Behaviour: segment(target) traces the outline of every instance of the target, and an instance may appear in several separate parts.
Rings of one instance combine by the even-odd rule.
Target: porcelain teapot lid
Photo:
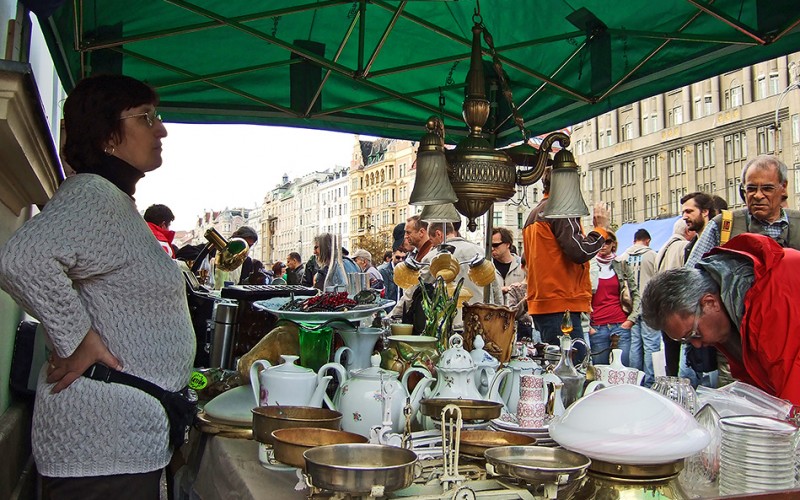
[[[469,352],[476,366],[484,366],[495,367],[499,365],[499,361],[487,351],[483,349],[485,343],[481,335],[477,335],[473,341],[474,349]]]
[[[511,368],[523,370],[530,370],[540,368],[540,365],[534,360],[526,356],[522,356],[520,357],[516,357],[511,359],[508,364]]]
[[[399,372],[379,367],[382,357],[378,354],[374,354],[370,357],[371,367],[365,368],[352,372],[351,377],[354,378],[377,379],[393,379],[391,378],[397,379],[399,375]]]
[[[449,340],[450,347],[442,353],[439,361],[437,365],[437,369],[444,370],[454,370],[459,371],[470,370],[474,370],[476,366],[469,352],[463,348],[463,337],[458,334],[453,334]]]
[[[299,360],[299,356],[293,355],[280,355],[284,362],[267,370],[267,377],[276,376],[280,378],[303,379],[316,378],[316,374],[313,370],[295,364],[296,361]]]

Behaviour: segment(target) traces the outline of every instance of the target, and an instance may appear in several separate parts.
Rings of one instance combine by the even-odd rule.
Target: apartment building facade
[[[800,53],[794,53],[691,84],[614,110],[573,126],[572,149],[581,168],[582,189],[588,205],[601,200],[609,204],[614,226],[680,214],[680,198],[689,192],[700,191],[721,196],[734,208],[744,205],[738,194],[739,177],[746,162],[759,154],[776,154],[788,167],[788,204],[795,209],[800,205],[800,89]]]

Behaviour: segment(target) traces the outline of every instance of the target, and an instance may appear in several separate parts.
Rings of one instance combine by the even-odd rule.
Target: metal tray
[[[503,407],[502,403],[482,400],[462,399],[434,398],[429,398],[421,401],[420,406],[420,412],[424,415],[436,420],[441,420],[441,413],[445,406],[452,404],[460,407],[463,421],[488,421],[499,417]]]

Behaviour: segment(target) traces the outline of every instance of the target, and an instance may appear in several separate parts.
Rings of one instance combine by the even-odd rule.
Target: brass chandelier
[[[471,232],[477,229],[476,219],[487,212],[494,202],[506,201],[515,194],[517,185],[526,186],[539,181],[549,163],[553,166],[553,186],[545,215],[549,217],[578,217],[589,213],[581,194],[578,179],[578,167],[571,153],[563,149],[554,161],[550,159],[550,149],[557,140],[564,149],[570,144],[569,136],[561,132],[549,133],[538,150],[529,145],[523,119],[518,113],[490,35],[483,24],[480,14],[477,9],[474,18],[470,65],[466,80],[465,98],[462,105],[462,115],[470,133],[453,150],[444,150],[443,127],[438,117],[430,117],[427,122],[428,133],[422,139],[418,155],[415,186],[408,203],[423,206],[453,203],[458,212],[468,219],[467,227]],[[482,130],[490,114],[490,103],[487,99],[482,56],[481,39],[482,33],[493,56],[493,62],[505,96],[511,107],[515,121],[523,136],[523,143],[507,150],[494,149],[484,135]]]

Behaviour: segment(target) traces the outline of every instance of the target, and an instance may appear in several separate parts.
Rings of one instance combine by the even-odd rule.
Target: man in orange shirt
[[[544,198],[531,212],[523,229],[524,254],[528,263],[528,309],[537,330],[541,333],[542,341],[549,344],[558,345],[558,339],[561,334],[560,326],[565,311],[570,310],[573,327],[571,338],[584,338],[580,313],[590,313],[592,296],[589,267],[589,261],[600,251],[607,236],[609,213],[602,202],[594,207],[593,223],[595,227],[585,236],[578,218],[545,218],[543,212],[549,200],[550,178],[548,169],[542,179]]]

